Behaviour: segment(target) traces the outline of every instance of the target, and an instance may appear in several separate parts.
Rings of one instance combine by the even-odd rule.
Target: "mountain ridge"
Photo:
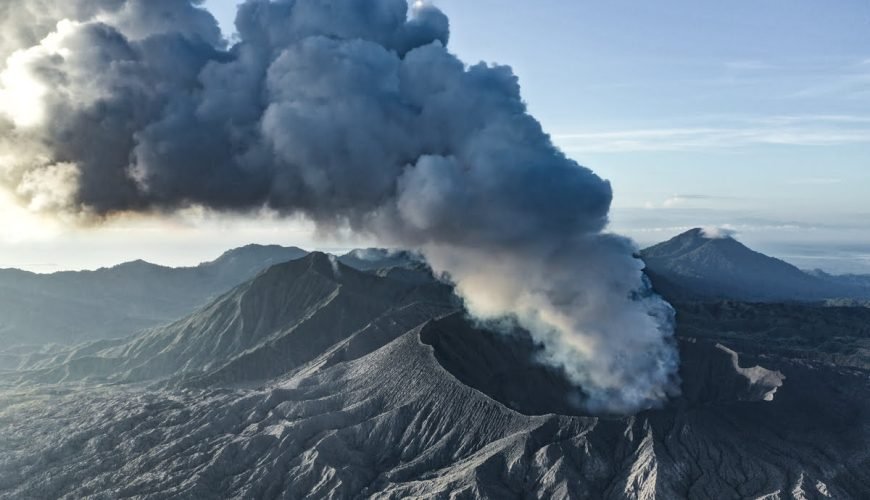
[[[44,383],[55,383],[79,380],[101,380],[126,383],[169,378],[190,383],[191,379],[232,379],[237,381],[271,378],[307,361],[317,353],[329,347],[342,335],[348,335],[394,311],[410,306],[453,309],[451,288],[430,278],[424,281],[396,280],[357,270],[340,262],[333,256],[313,251],[305,257],[272,266],[249,281],[224,294],[194,313],[167,325],[153,328],[127,339],[85,344],[61,355],[48,357],[30,365],[27,379]],[[414,312],[402,311],[406,317]]]
[[[870,384],[867,380],[867,309],[846,310],[805,305],[707,304],[676,305],[682,394],[657,407],[629,415],[598,415],[583,409],[583,389],[567,382],[558,369],[541,365],[536,341],[524,330],[495,331],[467,317],[449,286],[439,282],[426,267],[402,266],[387,272],[354,270],[333,256],[315,252],[300,259],[274,265],[178,321],[121,339],[99,341],[57,351],[16,372],[0,375],[0,499],[138,496],[157,498],[311,498],[504,497],[633,499],[746,497],[753,498],[862,498],[870,481],[866,444],[870,441]]]
[[[17,270],[0,270],[0,338],[7,347],[19,344],[42,345],[48,343],[72,344],[83,341],[122,336],[175,319],[193,310],[215,296],[245,281],[272,264],[301,257],[308,252],[295,247],[263,246],[254,245],[228,251],[216,259],[193,267],[172,268],[137,260],[92,271],[65,271],[48,274],[40,274]]]
[[[729,235],[710,237],[703,229],[697,228],[683,233],[669,240],[641,250],[640,255],[646,264],[648,274],[659,289],[673,300],[683,300],[682,294],[696,299],[715,300],[735,300],[765,302],[790,301],[819,301],[829,299],[870,297],[870,289],[864,289],[829,275],[827,279],[806,272],[782,260],[762,254],[747,247]]]

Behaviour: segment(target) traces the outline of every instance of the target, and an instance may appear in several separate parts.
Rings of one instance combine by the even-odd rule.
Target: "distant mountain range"
[[[201,385],[219,382],[238,382],[268,379],[282,374],[310,361],[355,332],[367,337],[400,334],[432,318],[454,311],[459,307],[450,287],[433,279],[427,270],[418,270],[419,279],[408,280],[404,269],[392,267],[383,273],[364,272],[342,264],[335,256],[314,252],[303,257],[273,266],[192,314],[173,323],[144,331],[132,337],[85,343],[58,356],[34,354],[24,357],[22,367],[30,380],[53,383],[81,380],[124,382],[166,379],[172,384]],[[342,344],[344,354],[355,346],[351,344]]]
[[[672,301],[701,300],[736,300],[758,302],[804,301],[819,301],[833,299],[861,299],[870,298],[870,277],[854,276],[834,276],[819,271],[807,272],[783,261],[752,250],[730,236],[710,235],[702,229],[693,229],[664,242],[642,250],[640,254],[647,266],[647,272],[657,289]]]
[[[17,345],[75,344],[83,341],[123,337],[140,330],[166,324],[185,315],[276,264],[305,257],[309,252],[295,247],[249,245],[228,251],[216,259],[193,267],[170,268],[139,260],[93,271],[39,274],[13,269],[0,269],[0,352]],[[729,300],[764,302],[799,301],[826,301],[841,305],[864,305],[870,298],[870,276],[835,276],[819,271],[805,272],[785,262],[751,250],[732,237],[709,237],[702,229],[694,229],[640,252],[656,289],[672,301]],[[410,252],[379,249],[359,249],[338,257],[339,262],[362,271],[399,267],[408,269],[425,266],[420,255]],[[405,278],[414,279],[419,276],[412,272]]]
[[[124,337],[142,329],[159,326],[180,318],[273,265],[305,257],[309,252],[295,247],[249,245],[228,251],[215,260],[191,267],[171,268],[139,260],[93,271],[39,274],[12,269],[0,270],[0,353],[18,345],[76,344],[84,341]],[[751,250],[732,237],[709,237],[702,229],[694,229],[665,242],[643,250],[641,254],[647,265],[647,272],[658,290],[673,302],[724,299],[761,302],[796,301],[826,301],[841,305],[864,305],[870,298],[870,276],[835,276],[819,271],[805,272],[787,263]],[[412,252],[377,249],[359,249],[338,257],[338,261],[358,270],[426,267],[420,255]],[[405,279],[417,279],[420,275],[410,272]]]
[[[293,247],[249,245],[226,252],[215,260],[192,267],[170,268],[139,260],[93,271],[38,274],[12,269],[0,270],[0,349],[17,344],[40,345],[49,343],[72,344],[87,340],[125,336],[144,328],[160,325],[189,313],[213,298],[246,281],[271,265],[305,256],[307,251]]]
[[[164,325],[184,316],[275,265],[303,258],[310,254],[301,248],[272,245],[246,245],[226,252],[214,260],[191,267],[172,268],[139,260],[93,271],[64,272],[40,274],[13,269],[0,269],[0,368],[4,353],[19,346],[28,346],[26,350],[51,344],[70,345],[93,340],[121,338],[144,329]],[[358,270],[373,271],[395,269],[394,274],[406,273],[405,280],[419,279],[419,275],[412,271],[428,268],[419,255],[412,252],[371,248],[354,250],[338,257],[338,261]]]

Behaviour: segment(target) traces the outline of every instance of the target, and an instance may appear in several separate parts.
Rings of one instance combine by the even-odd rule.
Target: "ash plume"
[[[193,0],[96,0],[16,2],[1,0],[4,37],[0,52],[5,61],[0,79],[0,182],[30,208],[97,219],[124,212],[162,213],[193,206],[239,212],[269,209],[286,215],[305,215],[323,228],[349,228],[388,244],[421,250],[435,270],[449,274],[472,313],[482,318],[513,317],[545,344],[545,361],[563,368],[588,396],[585,405],[598,411],[627,412],[654,406],[676,391],[677,354],[672,343],[672,309],[649,289],[631,241],[605,232],[612,195],[611,185],[560,152],[522,102],[518,80],[508,66],[466,65],[447,50],[449,23],[445,15],[429,3],[400,0],[249,0],[240,6],[236,22],[238,42],[228,47],[212,17]]]

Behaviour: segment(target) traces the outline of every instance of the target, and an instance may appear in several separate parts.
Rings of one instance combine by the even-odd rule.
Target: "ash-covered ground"
[[[0,397],[0,497],[5,498],[562,498],[866,498],[870,491],[868,309],[730,302],[677,304],[678,343],[681,355],[682,395],[661,407],[630,416],[592,415],[583,409],[583,391],[570,384],[558,370],[536,361],[542,347],[521,330],[499,334],[468,321],[449,286],[434,280],[425,267],[402,262],[396,267],[359,271],[316,253],[268,270],[181,320],[118,340],[102,340],[47,352],[9,354]]]

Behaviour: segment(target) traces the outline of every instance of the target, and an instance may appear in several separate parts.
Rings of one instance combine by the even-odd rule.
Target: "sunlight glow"
[[[29,64],[36,56],[31,50],[15,52],[7,61],[6,69],[0,75],[0,111],[11,119],[18,128],[25,128],[35,126],[42,122],[44,113],[42,101],[47,89],[31,73]]]
[[[48,90],[44,83],[40,81],[34,73],[32,67],[37,61],[47,56],[53,55],[68,56],[70,51],[61,45],[65,38],[74,31],[78,24],[68,20],[64,20],[58,23],[56,31],[48,35],[39,45],[13,53],[7,60],[0,77],[0,114],[6,115],[18,128],[27,128],[39,125],[44,119],[45,112],[43,99]]]
[[[59,233],[60,229],[57,222],[34,213],[19,205],[7,193],[0,191],[0,230],[0,243],[13,244],[17,243],[48,240]]]

